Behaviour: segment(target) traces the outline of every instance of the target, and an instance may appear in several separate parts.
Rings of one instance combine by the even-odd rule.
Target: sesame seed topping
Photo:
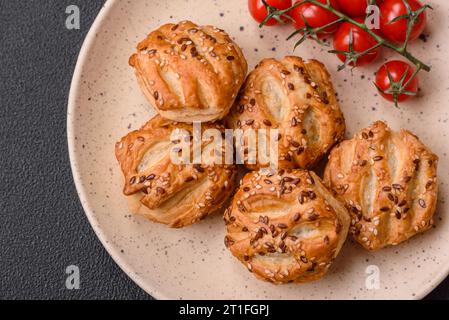
[[[422,208],[426,208],[426,203],[424,199],[420,199],[419,198],[418,203]]]
[[[291,120],[291,126],[293,127],[297,126],[297,122],[298,124],[296,117],[293,117]]]
[[[314,212],[314,208],[312,208],[308,210],[308,219],[309,221],[313,221],[317,220],[319,216],[318,214]],[[311,211],[313,212],[310,212]]]
[[[272,124],[270,120],[266,119],[264,119],[263,122],[266,126],[271,126]]]
[[[296,212],[293,218],[293,221],[297,222],[298,220],[299,222],[300,216],[301,218],[300,213],[297,212],[297,214]]]
[[[387,196],[390,201],[394,202],[395,200],[395,198],[393,194],[389,193]]]
[[[294,66],[294,70],[297,72],[302,73],[304,72],[304,69],[301,67],[295,64]]]

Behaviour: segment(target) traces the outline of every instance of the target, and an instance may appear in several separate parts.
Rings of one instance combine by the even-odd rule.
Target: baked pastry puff
[[[158,112],[165,118],[181,122],[199,121],[204,122],[223,118],[229,111],[245,78],[247,71],[247,62],[240,48],[228,35],[225,31],[213,26],[199,26],[189,21],[183,21],[177,24],[165,24],[149,34],[146,39],[138,44],[136,53],[131,56],[129,63],[135,70],[137,78],[141,88],[149,101]]]
[[[349,214],[342,203],[334,198],[333,194],[323,185],[320,178],[313,173],[298,169],[281,170],[275,175],[264,172],[251,172],[246,175],[234,197],[231,206],[225,211],[224,218],[227,228],[227,234],[225,238],[225,244],[236,258],[242,262],[246,267],[260,279],[279,284],[293,282],[301,283],[316,280],[324,276],[333,261],[339,252],[346,238],[350,222]]]
[[[432,218],[436,209],[438,188],[437,179],[437,167],[438,157],[434,154],[412,133],[403,129],[399,132],[392,131],[384,122],[378,121],[369,127],[362,130],[351,139],[343,142],[332,150],[325,172],[324,179],[326,184],[331,188],[344,200],[352,218],[350,231],[354,237],[366,250],[377,250],[390,245],[396,245],[408,239],[418,233],[428,230],[433,224]]]
[[[205,164],[190,164],[186,162],[174,162],[172,153],[180,154],[184,151],[180,147],[183,138],[193,154],[192,142],[192,134],[193,126],[189,124],[172,122],[157,115],[137,131],[133,131],[117,142],[115,150],[124,178],[124,186],[123,193],[128,197],[130,209],[134,214],[142,215],[150,220],[168,225],[175,228],[187,226],[211,214],[222,206],[234,190],[236,170],[235,166],[216,163],[209,161]],[[219,134],[224,129],[222,125],[208,123],[201,126],[202,131],[213,128],[219,130]],[[215,152],[215,148],[207,149],[211,144],[207,141],[199,142],[204,154]],[[173,131],[178,134],[173,137]]]
[[[338,104],[329,74],[323,64],[315,60],[304,62],[300,57],[288,56],[281,60],[269,59],[263,59],[249,75],[243,87],[239,96],[226,119],[227,126],[236,129],[242,129],[244,133],[266,129],[266,141],[270,141],[270,129],[278,129],[278,168],[309,168],[315,165],[332,147],[336,143],[344,138],[345,130],[345,121]],[[255,163],[246,157],[245,162],[246,166],[252,170],[268,166],[257,157]],[[244,139],[243,144],[247,154],[258,148],[259,144],[253,147]]]

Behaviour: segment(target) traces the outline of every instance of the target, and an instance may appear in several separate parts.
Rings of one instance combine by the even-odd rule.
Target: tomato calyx
[[[259,27],[263,27],[267,22],[268,20],[272,19],[276,20],[279,24],[286,24],[285,19],[287,19],[291,21],[294,21],[288,14],[291,9],[292,8],[284,9],[279,9],[275,7],[268,4],[266,0],[261,0],[264,5],[266,9],[267,13],[266,17],[260,22]]]
[[[407,20],[407,23],[406,38],[403,45],[404,49],[406,47],[410,39],[410,36],[412,32],[413,26],[418,23],[422,13],[423,13],[428,9],[433,10],[433,7],[427,4],[423,5],[423,6],[416,10],[413,10],[407,0],[402,0],[407,12],[404,14],[398,16],[391,20],[392,21],[387,22],[387,26],[403,19]]]
[[[340,71],[344,69],[349,65],[350,65],[352,69],[356,67],[359,59],[364,56],[372,52],[383,45],[379,42],[364,51],[360,52],[354,50],[354,36],[352,27],[349,31],[349,36],[348,51],[336,50],[330,50],[329,53],[345,56],[345,60],[344,63],[338,66],[337,70]]]
[[[383,90],[375,81],[374,84],[378,91],[385,95],[391,95],[396,108],[399,108],[399,104],[400,96],[417,96],[417,91],[406,90],[415,78],[421,69],[419,65],[416,70],[413,71],[412,75],[408,79],[409,72],[411,67],[407,66],[405,70],[399,80],[395,81],[390,71],[389,70],[387,65],[385,65],[385,69],[389,82],[389,87]]]
[[[287,41],[299,34],[302,34],[302,37],[295,43],[294,48],[295,49],[307,39],[311,39],[322,45],[326,46],[329,45],[320,38],[320,33],[333,26],[338,24],[344,20],[340,18],[327,24],[319,27],[315,27],[310,26],[310,25],[306,19],[304,19],[304,27],[300,29],[295,30],[293,33],[288,36]]]

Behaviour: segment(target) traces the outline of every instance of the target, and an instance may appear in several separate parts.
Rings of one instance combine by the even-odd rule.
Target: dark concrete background
[[[66,116],[67,100],[73,71],[82,42],[104,1],[100,0],[0,0],[0,218],[0,299],[146,299],[151,298],[135,285],[118,267],[108,255],[93,232],[78,200],[69,165],[66,134]],[[70,30],[65,29],[66,7],[72,4],[78,5],[81,11],[81,30]],[[73,264],[79,266],[81,275],[81,290],[71,290],[65,288],[65,268]],[[428,298],[449,299],[449,278],[431,294]]]

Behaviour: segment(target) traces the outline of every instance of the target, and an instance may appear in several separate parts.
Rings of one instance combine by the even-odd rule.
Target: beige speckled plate
[[[121,193],[121,175],[114,156],[114,143],[129,131],[138,128],[154,114],[141,93],[127,61],[137,42],[154,28],[166,22],[190,19],[201,24],[214,24],[228,31],[242,47],[252,68],[263,57],[281,57],[292,52],[292,43],[283,41],[292,29],[285,27],[259,29],[249,16],[244,0],[180,0],[162,1],[146,0],[126,1],[110,0],[106,4],[94,24],[83,46],[72,83],[68,112],[68,139],[74,179],[87,216],[101,241],[113,258],[134,281],[154,297],[162,299],[266,299],[411,299],[424,297],[448,274],[449,266],[449,203],[445,201],[449,193],[448,140],[449,70],[447,33],[449,25],[449,2],[442,0],[431,0],[434,9],[430,14],[427,42],[418,41],[412,45],[413,51],[434,66],[433,72],[421,76],[422,89],[421,97],[396,109],[377,95],[371,81],[375,66],[351,71],[336,72],[337,59],[309,41],[296,50],[297,55],[322,60],[331,71],[347,121],[349,135],[377,119],[386,119],[393,128],[406,127],[414,132],[439,155],[440,192],[436,228],[401,245],[375,253],[368,253],[349,240],[328,276],[320,281],[304,285],[290,285],[276,286],[258,281],[230,255],[223,245],[224,227],[221,217],[217,215],[189,228],[174,230],[131,216]],[[367,268],[371,264],[380,268],[380,289],[366,289]]]

